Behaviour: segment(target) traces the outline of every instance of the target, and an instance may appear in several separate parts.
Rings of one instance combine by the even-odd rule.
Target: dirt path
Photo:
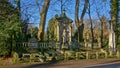
[[[100,60],[94,59],[90,59],[88,60],[79,60],[77,61],[73,60],[65,62],[57,62],[59,61],[54,62],[42,63],[31,63],[27,64],[29,63],[23,64],[10,64],[0,65],[0,68],[75,68],[80,67],[81,68],[85,66],[95,65],[100,64],[111,63],[116,62],[120,62],[120,59],[98,59]]]

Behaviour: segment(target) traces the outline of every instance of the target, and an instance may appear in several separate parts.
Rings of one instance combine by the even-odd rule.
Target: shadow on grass
[[[57,63],[59,62],[57,60],[53,58],[51,61],[44,63],[38,64],[34,64],[24,67],[21,68],[52,68],[52,64],[53,65]]]

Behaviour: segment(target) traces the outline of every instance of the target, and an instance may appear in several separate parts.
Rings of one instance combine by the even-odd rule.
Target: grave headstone
[[[30,48],[38,48],[38,43],[36,38],[34,37],[32,38],[31,38],[29,42],[30,42]]]

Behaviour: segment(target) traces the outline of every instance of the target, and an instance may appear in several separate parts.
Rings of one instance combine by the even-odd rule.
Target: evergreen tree
[[[19,36],[18,33],[19,35],[20,26],[20,22],[19,13],[18,9],[13,6],[12,5],[8,0],[0,0],[0,55],[7,55],[11,56],[13,48],[13,42],[15,42]]]
[[[115,36],[116,42],[117,43],[118,42],[118,38],[119,34],[118,35],[119,29],[118,31],[119,25],[118,21],[119,9],[119,0],[112,0],[110,1],[111,3],[111,22],[113,25],[112,24],[113,28],[114,32],[115,30],[115,34],[116,38]]]
[[[57,41],[57,23],[58,25],[56,17],[57,19],[58,15],[56,13],[55,17],[49,20],[48,26],[47,30],[48,38],[49,41],[53,40]]]

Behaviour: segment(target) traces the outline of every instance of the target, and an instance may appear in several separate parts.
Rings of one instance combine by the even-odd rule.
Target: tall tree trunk
[[[103,45],[103,21],[101,19],[101,48],[105,47]]]
[[[13,35],[11,33],[10,37],[11,35],[10,47],[10,49],[9,56],[12,57],[13,47]]]
[[[80,17],[80,20],[79,18],[78,14],[79,16],[79,8],[80,0],[76,0],[75,11],[75,22],[78,29],[78,42],[82,42],[83,40],[83,32],[84,28],[83,19],[87,9],[88,5],[88,0],[85,0],[84,7],[82,13]]]
[[[40,14],[40,24],[38,34],[38,39],[39,41],[43,41],[44,39],[44,32],[46,21],[46,17],[49,6],[50,2],[50,0],[44,0],[44,4],[42,8],[42,10]]]
[[[89,15],[91,27],[90,29],[91,29],[92,41],[92,48],[94,47],[94,43],[93,45],[94,41],[94,34],[92,21],[91,15],[91,11],[89,10],[91,10],[90,3],[89,4],[88,15]]]
[[[84,6],[80,19],[82,23],[83,21],[83,19],[87,9],[88,8],[89,0],[85,0]]]
[[[99,38],[101,38],[100,42],[101,44],[101,48],[103,48],[103,20],[100,16],[99,12],[97,10],[97,15],[101,23],[100,27],[101,25],[101,37]]]
[[[81,0],[76,0],[75,13],[75,21],[77,28],[79,25],[78,26],[79,23],[79,16],[78,18],[79,12],[79,1]]]

